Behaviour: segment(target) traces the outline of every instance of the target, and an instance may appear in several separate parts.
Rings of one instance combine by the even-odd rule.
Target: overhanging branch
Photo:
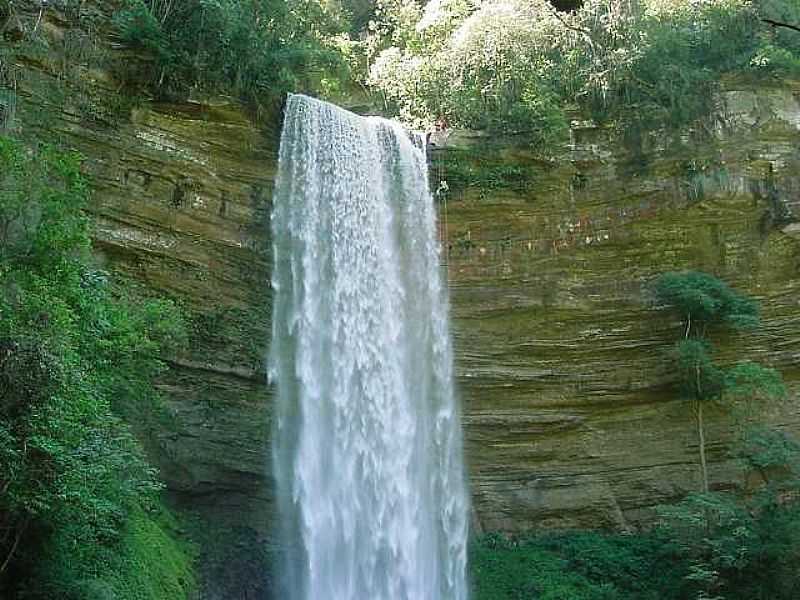
[[[772,26],[773,27],[781,27],[800,32],[800,26],[781,22],[770,19],[762,19],[762,23],[763,22]]]

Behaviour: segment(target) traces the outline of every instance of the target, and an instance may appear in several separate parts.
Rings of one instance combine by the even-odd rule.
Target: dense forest
[[[686,124],[708,112],[721,76],[733,74],[756,77],[796,77],[800,42],[792,26],[800,21],[800,9],[786,0],[628,1],[589,0],[564,13],[545,0],[535,2],[446,0],[423,3],[383,0],[374,3],[259,2],[169,3],[136,3],[118,15],[117,22],[124,42],[152,53],[156,68],[150,71],[151,90],[158,95],[184,94],[196,88],[229,92],[255,104],[288,91],[305,90],[334,99],[355,94],[360,89],[379,97],[384,111],[423,128],[440,119],[453,126],[523,132],[544,143],[564,134],[569,113],[643,127]]]
[[[93,262],[90,255],[90,223],[84,211],[90,190],[78,156],[41,145],[35,152],[18,142],[3,137],[1,145],[0,217],[3,292],[0,307],[0,355],[2,490],[0,513],[2,520],[2,577],[4,594],[35,598],[141,597],[149,589],[149,598],[180,597],[193,587],[189,554],[171,535],[176,525],[158,497],[162,486],[154,469],[149,465],[135,434],[146,431],[148,419],[158,418],[158,395],[152,383],[164,366],[162,355],[185,337],[180,312],[173,302],[140,296],[135,285],[115,279]]]
[[[188,342],[189,330],[179,300],[158,296],[97,263],[92,254],[91,182],[77,153],[11,127],[20,57],[45,43],[39,35],[43,11],[58,11],[60,19],[91,23],[90,35],[105,36],[139,60],[111,65],[125,111],[148,101],[179,101],[192,96],[228,96],[242,103],[257,121],[274,118],[287,92],[305,92],[367,112],[388,115],[416,128],[465,128],[521,136],[542,156],[566,140],[573,119],[589,119],[635,143],[643,132],[709,129],[718,91],[726,78],[770,82],[800,78],[800,4],[794,0],[590,0],[562,3],[539,0],[119,0],[109,22],[98,21],[91,2],[0,0],[0,523],[0,597],[10,598],[178,600],[196,594],[195,545],[163,499],[163,484],[147,453],[152,424],[170,422],[157,386],[169,358]],[[762,485],[746,497],[709,488],[704,441],[697,458],[705,483],[679,503],[661,508],[652,529],[643,533],[535,532],[511,538],[494,532],[475,537],[470,549],[475,599],[795,599],[800,588],[800,505],[796,502],[800,446],[788,436],[759,424],[758,405],[788,401],[780,373],[745,355],[734,366],[715,363],[714,344],[727,331],[750,332],[759,325],[757,302],[710,275],[696,271],[664,274],[650,284],[648,303],[682,323],[673,347],[664,347],[664,360],[673,370],[672,392],[683,399],[703,440],[703,407],[713,405],[740,416],[735,456],[744,472],[758,473]]]

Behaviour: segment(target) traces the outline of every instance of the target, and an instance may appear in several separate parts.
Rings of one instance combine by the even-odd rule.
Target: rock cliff
[[[800,213],[800,88],[788,84],[755,86],[729,81],[715,116],[703,128],[677,136],[652,134],[626,141],[589,123],[573,122],[571,144],[544,161],[520,143],[455,133],[434,136],[434,187],[439,188],[454,319],[454,329],[475,511],[483,529],[523,530],[535,526],[630,528],[652,517],[652,507],[700,488],[697,437],[690,408],[671,388],[665,353],[680,335],[680,323],[653,303],[647,284],[665,270],[696,269],[712,272],[761,302],[763,329],[754,333],[712,337],[721,344],[721,361],[757,360],[781,370],[792,392],[786,405],[759,406],[750,417],[796,432],[800,426],[796,392],[800,386],[800,239],[797,220]],[[708,434],[713,489],[743,486],[742,468],[730,456],[740,413],[719,409]]]
[[[724,362],[748,356],[781,369],[792,391],[791,403],[764,408],[761,417],[787,430],[800,431],[797,403],[800,370],[800,86],[729,83],[716,116],[705,129],[674,136],[645,135],[625,141],[589,123],[574,122],[571,143],[544,159],[521,141],[455,133],[435,139],[431,179],[438,188],[444,265],[451,288],[459,386],[462,396],[476,528],[517,530],[538,526],[630,528],[647,521],[653,506],[698,488],[697,442],[689,408],[670,390],[664,355],[680,325],[647,297],[647,281],[667,269],[696,268],[713,272],[762,302],[764,328],[755,333],[720,337]],[[3,95],[3,128],[74,147],[84,154],[94,187],[95,246],[99,262],[150,289],[180,299],[192,321],[192,341],[161,382],[171,418],[148,433],[149,444],[175,503],[190,519],[192,535],[200,542],[206,599],[253,598],[267,589],[272,498],[268,451],[270,396],[263,370],[270,325],[268,213],[276,160],[278,116],[254,120],[234,102],[202,100],[173,104],[129,99],[115,75],[120,62],[137,60],[116,47],[107,26],[110,9],[94,8],[77,21],[53,8],[42,14],[39,43],[20,48]],[[712,487],[743,486],[742,472],[728,452],[736,425],[730,414],[720,409],[709,423]],[[22,17],[37,20],[37,9]]]
[[[40,16],[35,4],[17,16],[28,37],[17,41],[15,62],[2,64],[10,94],[3,96],[3,128],[23,137],[73,148],[84,156],[93,191],[94,247],[99,265],[137,282],[147,290],[177,299],[190,319],[190,343],[184,354],[172,358],[170,369],[162,381],[167,413],[163,422],[142,432],[174,503],[186,517],[189,533],[198,543],[205,599],[262,598],[269,586],[268,538],[271,501],[268,452],[269,408],[264,362],[270,327],[268,219],[271,188],[276,166],[277,139],[265,124],[258,126],[242,107],[228,99],[189,101],[178,104],[157,103],[122,87],[117,75],[121,64],[147,69],[146,58],[133,56],[115,45],[110,23],[112,8],[103,3],[86,3],[80,18],[53,5]],[[38,20],[36,36],[30,33]]]

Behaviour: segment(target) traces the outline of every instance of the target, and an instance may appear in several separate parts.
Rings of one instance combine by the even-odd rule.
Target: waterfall
[[[274,297],[270,375],[277,388],[273,457],[286,558],[280,569],[286,589],[277,597],[300,600],[466,600],[466,547],[468,511],[459,416],[454,394],[446,292],[441,272],[435,210],[428,186],[424,141],[387,119],[360,117],[331,104],[300,95],[290,95],[286,107],[272,217],[275,262],[272,281]]]

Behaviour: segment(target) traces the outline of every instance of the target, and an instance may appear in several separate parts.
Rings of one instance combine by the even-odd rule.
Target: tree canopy
[[[89,189],[78,155],[44,146],[33,150],[14,140],[0,136],[0,594],[39,598],[83,599],[92,596],[87,587],[106,586],[116,598],[180,598],[188,593],[192,579],[188,559],[158,523],[160,481],[123,416],[135,417],[142,425],[159,400],[152,381],[164,368],[162,353],[184,339],[181,314],[173,302],[140,295],[135,287],[116,281],[94,265],[90,255],[90,225],[84,211]],[[151,570],[153,595],[143,596],[138,584],[138,571],[145,565]],[[145,544],[172,549],[176,562],[164,566]],[[132,544],[145,534],[149,540]]]
[[[255,106],[276,101],[287,91],[302,91],[334,99],[363,93],[363,86],[383,99],[384,110],[415,126],[430,127],[435,123],[524,134],[543,147],[565,139],[570,115],[576,111],[598,120],[641,129],[685,125],[709,113],[720,78],[731,72],[747,72],[767,77],[800,75],[800,34],[785,25],[800,24],[800,9],[793,0],[593,0],[552,2],[548,0],[264,0],[245,2],[230,0],[167,2],[161,0],[126,0],[115,18],[121,41],[149,55],[149,63],[130,76],[147,84],[154,95],[179,98],[195,90],[236,95]]]
[[[704,327],[717,323],[725,323],[740,329],[758,326],[758,306],[755,301],[735,291],[725,282],[709,274],[695,271],[665,273],[655,282],[655,293],[658,300],[662,303],[673,308],[686,319],[687,328],[686,338],[692,333],[692,327]]]
[[[686,124],[708,112],[720,77],[732,71],[750,71],[770,76],[800,73],[800,36],[768,26],[763,20],[772,18],[800,23],[800,10],[789,0],[752,3],[748,0],[587,0],[567,13],[545,0],[434,0],[397,18],[388,18],[372,28],[374,56],[370,61],[369,82],[382,93],[388,106],[410,121],[424,123],[443,118],[453,125],[524,132],[545,145],[565,132],[566,108],[580,109],[597,119],[647,127]]]

